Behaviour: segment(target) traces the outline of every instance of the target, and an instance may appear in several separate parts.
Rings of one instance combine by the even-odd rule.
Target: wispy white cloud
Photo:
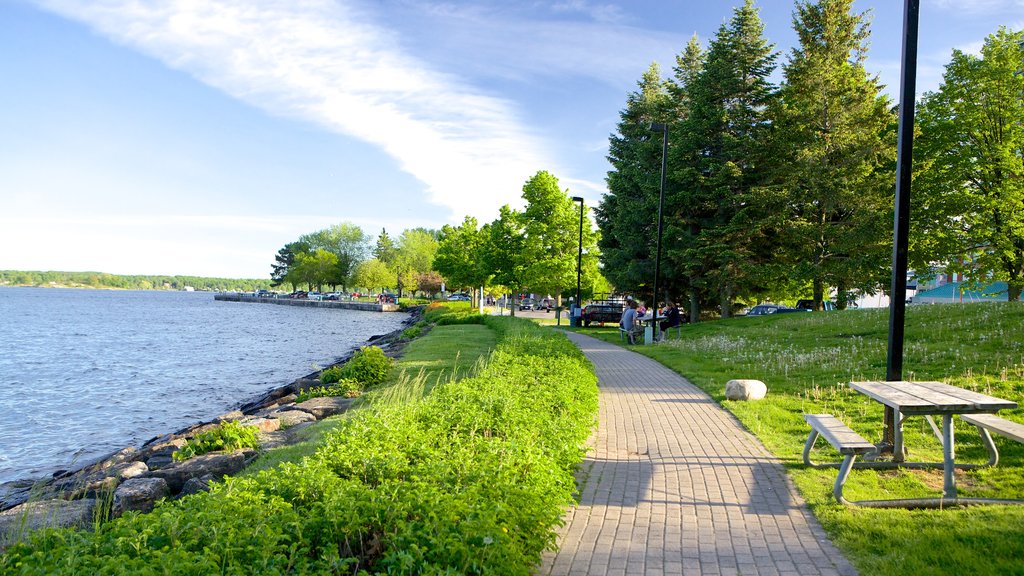
[[[518,120],[518,109],[509,101],[486,94],[454,74],[435,69],[404,51],[395,33],[374,23],[369,13],[349,3],[318,0],[296,3],[285,0],[208,2],[197,0],[146,2],[138,0],[41,0],[43,8],[85,23],[104,36],[149,55],[243,101],[277,115],[297,117],[378,146],[396,159],[400,167],[425,184],[431,201],[451,208],[455,217],[468,213],[490,219],[500,205],[518,197],[522,182],[545,163],[544,144]]]
[[[1024,10],[1024,0],[933,0],[934,4],[939,8],[945,10],[954,11],[959,14],[985,15],[1017,10]]]

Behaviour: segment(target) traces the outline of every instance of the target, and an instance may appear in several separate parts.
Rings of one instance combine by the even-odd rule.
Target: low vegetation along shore
[[[521,319],[487,317],[434,305],[408,333],[419,333],[388,381],[362,395],[357,409],[307,428],[305,443],[267,452],[241,475],[212,484],[210,491],[162,502],[150,513],[129,512],[111,521],[99,512],[92,529],[43,529],[0,555],[0,572],[22,574],[357,573],[449,573],[528,574],[543,550],[552,546],[564,507],[571,504],[575,488],[573,470],[585,453],[584,444],[595,422],[597,403],[596,379],[581,353],[564,336]]]

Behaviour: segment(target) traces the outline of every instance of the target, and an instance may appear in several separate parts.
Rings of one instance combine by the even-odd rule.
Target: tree
[[[437,232],[421,228],[405,230],[399,238],[397,249],[391,266],[395,274],[398,291],[401,298],[405,287],[416,287],[416,275],[431,271],[434,258],[438,245]]]
[[[532,291],[542,294],[555,294],[560,307],[562,291],[571,286],[575,286],[577,278],[577,260],[580,250],[580,209],[572,200],[567,191],[560,190],[557,178],[548,172],[540,170],[524,184],[522,197],[528,204],[520,217],[526,238],[526,254],[529,258],[525,272],[525,280]],[[596,247],[596,239],[589,219],[583,218],[583,238],[582,249],[592,258]]]
[[[779,194],[770,197],[770,211],[783,217],[774,224],[784,232],[787,266],[779,270],[779,276],[811,283],[815,308],[820,310],[828,287],[837,288],[837,303],[844,308],[846,291],[855,287],[871,291],[885,282],[891,250],[892,160],[895,155],[894,117],[888,98],[882,94],[876,77],[869,77],[864,67],[869,31],[866,15],[851,13],[853,0],[821,0],[817,2],[797,1],[793,24],[800,42],[784,66],[785,79],[774,115],[774,141],[777,145]]]
[[[487,286],[490,276],[482,263],[483,249],[486,243],[486,239],[475,218],[466,216],[462,224],[457,227],[446,225],[442,227],[437,250],[431,267],[444,277],[449,288],[458,289],[470,288],[475,296],[477,287]]]
[[[361,262],[357,266],[353,276],[353,285],[371,290],[378,289],[385,290],[395,287],[395,276],[392,271],[386,264],[375,258]]]
[[[295,279],[310,286],[316,286],[318,292],[323,285],[329,283],[338,266],[338,258],[336,254],[323,249],[317,249],[313,254],[303,253],[297,254],[290,275],[294,274]],[[296,281],[288,279],[292,282]]]
[[[1019,300],[1024,286],[1024,124],[1024,33],[1001,28],[985,39],[980,58],[955,49],[938,91],[925,96],[919,114],[922,135],[918,142],[919,153],[927,167],[918,178],[917,198],[912,197],[916,235],[925,236],[928,241],[916,243],[914,262],[922,268],[934,261],[944,262],[947,269],[965,272],[974,282],[991,279],[1007,281],[1009,300]]]
[[[612,166],[606,177],[608,192],[595,209],[595,218],[601,233],[598,243],[604,272],[609,281],[621,291],[636,292],[644,289],[653,282],[657,207],[660,183],[661,141],[653,137],[648,126],[653,122],[668,122],[672,106],[667,86],[661,78],[658,66],[654,62],[638,81],[638,90],[629,95],[625,109],[621,112],[616,134],[610,135],[608,159]]]
[[[722,25],[710,45],[704,67],[689,88],[689,114],[681,127],[681,154],[692,161],[683,163],[681,173],[674,176],[679,185],[678,205],[687,207],[683,220],[693,237],[672,255],[680,270],[717,294],[722,317],[730,316],[733,300],[757,290],[758,265],[773,256],[772,235],[762,228],[763,214],[753,199],[756,187],[763,184],[767,164],[766,145],[769,126],[767,110],[776,92],[768,79],[774,69],[775,54],[763,36],[764,27],[751,0],[747,0],[744,6],[736,9],[730,22]]]
[[[483,251],[484,256],[483,261],[486,268],[496,283],[506,286],[515,294],[519,294],[526,285],[526,272],[531,258],[527,253],[527,245],[524,224],[520,213],[505,205],[499,210],[499,218],[487,225],[487,243]],[[515,306],[510,309],[514,316]]]
[[[284,247],[280,249],[275,257],[275,262],[272,266],[272,271],[271,275],[272,285],[276,287],[288,282],[288,278],[295,261],[296,255],[302,253],[308,253],[311,247],[306,243],[301,241],[297,241],[285,245]],[[292,283],[293,291],[296,289],[295,283]]]
[[[386,230],[382,228],[382,232],[378,237],[372,252],[373,257],[385,264],[391,264],[394,260],[396,253],[396,248],[393,241],[388,234]]]
[[[341,285],[344,289],[351,280],[352,273],[358,263],[366,259],[369,249],[368,243],[369,239],[359,226],[349,223],[341,223],[322,230],[302,236],[299,240],[308,244],[312,253],[321,248],[338,256],[335,270],[326,278],[325,283],[335,286]]]

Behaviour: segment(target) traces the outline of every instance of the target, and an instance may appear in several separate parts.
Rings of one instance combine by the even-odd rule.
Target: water
[[[209,420],[268,390],[285,384],[332,362],[373,335],[387,333],[399,328],[405,314],[214,301],[212,293],[145,291],[109,291],[0,287],[0,482],[44,476],[61,469],[83,464],[126,446],[136,446],[157,435],[172,432],[196,422]]]

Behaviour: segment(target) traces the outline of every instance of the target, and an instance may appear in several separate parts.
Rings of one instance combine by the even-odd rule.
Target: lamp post
[[[582,249],[582,234],[584,207],[584,200],[582,197],[574,196],[571,201],[580,203],[579,237],[578,250],[577,273],[576,306],[581,308],[581,271]]]
[[[903,360],[906,288],[908,260],[908,245],[915,100],[916,96],[916,77],[920,0],[905,0],[902,55],[902,68],[899,109],[894,224],[894,239],[890,296],[890,308],[886,381],[902,381]],[[896,420],[894,409],[886,407],[884,414],[884,443],[894,447],[897,428],[902,425]],[[903,454],[894,454],[895,461],[902,461]]]
[[[661,133],[663,137],[662,144],[662,159],[658,209],[655,272],[653,288],[652,317],[652,336],[657,342],[659,325],[657,321],[659,280],[660,276],[660,263],[662,246],[663,224],[663,206],[666,175],[668,136],[668,126],[664,123],[650,123],[649,131]]]

